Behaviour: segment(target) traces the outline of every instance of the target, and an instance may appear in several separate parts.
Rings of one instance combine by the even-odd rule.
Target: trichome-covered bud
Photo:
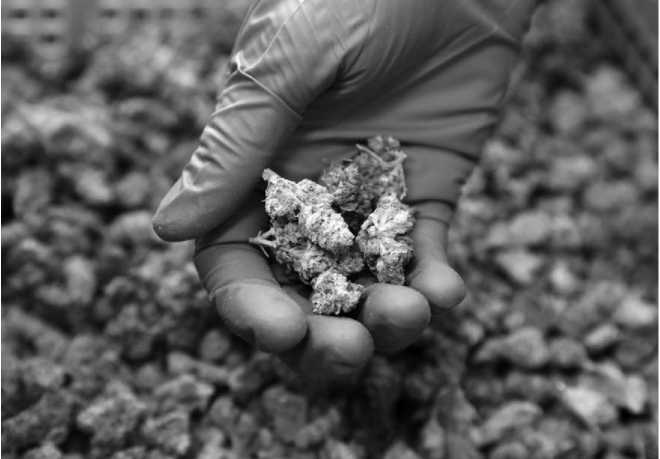
[[[320,274],[314,281],[312,285],[314,291],[311,298],[314,313],[328,315],[337,315],[350,312],[356,307],[365,288],[361,285],[349,282],[346,276],[334,270],[329,270]]]
[[[347,275],[359,273],[363,270],[365,265],[362,253],[357,245],[354,245],[347,251],[339,256],[337,260],[336,269],[341,273]]]
[[[403,165],[406,155],[399,147],[398,141],[390,137],[386,138],[378,137],[369,140],[369,147],[357,144],[357,153],[351,157],[333,164],[320,176],[320,182],[324,184],[333,197],[335,204],[344,212],[355,213],[364,218],[373,210],[375,202],[380,196],[391,194],[402,200],[405,196],[407,191],[405,184]]]
[[[267,214],[272,218],[278,218],[285,217],[294,218],[300,208],[301,202],[298,195],[298,191],[296,183],[286,179],[269,169],[265,169],[262,176],[267,182],[267,186],[265,194],[265,209]]]
[[[405,267],[412,257],[413,253],[412,244],[410,238],[406,236],[412,229],[414,225],[414,217],[412,209],[398,200],[395,195],[386,195],[379,200],[376,208],[363,223],[356,240],[365,258],[368,267],[381,283],[403,284],[405,280]]]
[[[281,225],[276,223],[267,232],[261,233],[256,237],[250,239],[250,242],[268,249],[274,254],[276,261],[290,271],[297,273],[301,280],[308,284],[317,276],[324,271],[334,266],[336,262],[332,256],[319,247],[306,240],[300,231],[298,225],[291,223]]]
[[[315,205],[303,206],[298,216],[298,220],[302,234],[319,246],[332,252],[340,252],[349,248],[354,243],[354,236],[342,216],[329,206]]]
[[[364,263],[361,252],[355,245],[338,257],[330,252],[321,248],[305,238],[296,224],[290,223],[283,225],[275,224],[267,232],[261,233],[256,237],[250,239],[250,242],[271,250],[277,262],[292,272],[297,273],[301,281],[309,285],[317,275],[332,268],[343,274],[348,275],[359,272],[363,269]]]
[[[403,166],[403,162],[406,158],[405,154],[402,150],[396,149],[386,149],[375,151],[357,144],[357,147],[360,152],[359,157],[364,163],[363,169],[371,170],[371,174],[368,177],[368,188],[371,195],[377,199],[381,196],[389,194],[396,196],[400,200],[406,196],[407,191]]]
[[[323,173],[320,180],[330,192],[335,203],[345,212],[352,212],[363,213],[370,203],[366,202],[362,189],[362,184],[363,178],[358,164],[354,163],[349,159],[334,164]]]
[[[368,257],[368,263],[369,267],[376,276],[379,282],[399,285],[403,285],[405,281],[405,269],[407,265],[412,258],[413,252],[412,245],[407,238],[398,239],[388,238],[382,238],[379,243],[379,247],[380,251],[379,255],[375,260],[375,265],[369,263],[370,259]]]
[[[269,169],[264,170],[263,178],[267,181],[265,209],[271,220],[271,228],[250,240],[272,255],[278,264],[295,273],[302,282],[313,287],[311,299],[314,313],[335,315],[345,313],[356,307],[364,286],[350,282],[368,268],[381,283],[404,284],[405,270],[413,255],[412,244],[409,234],[414,224],[412,209],[401,202],[406,193],[403,164],[406,157],[397,140],[391,137],[375,137],[368,140],[368,147],[359,145],[352,157],[333,164],[320,178],[320,184],[305,178],[297,183],[286,179]]]
[[[325,187],[306,179],[296,183],[280,176],[270,169],[266,169],[262,175],[268,183],[266,190],[265,210],[272,219],[285,218],[298,223],[302,235],[322,248],[333,252],[342,251],[350,247],[354,241],[354,237],[342,216],[332,208],[332,197]]]
[[[265,169],[262,175],[263,179],[268,182],[265,195],[265,209],[268,215],[272,218],[279,218],[284,217],[295,219],[302,206],[306,205],[311,206],[317,206],[330,207],[333,201],[333,197],[324,186],[314,182],[308,179],[304,179],[297,183],[282,177],[270,169]]]
[[[307,243],[305,246],[290,251],[287,255],[291,262],[292,269],[298,274],[302,281],[309,284],[312,280],[325,271],[335,266],[335,261],[328,253],[311,243]]]
[[[376,209],[369,215],[362,225],[358,237],[362,234],[366,234],[369,237],[393,237],[406,234],[410,232],[414,225],[414,215],[411,207],[399,201],[397,197],[393,195],[385,195],[379,199]]]
[[[395,138],[391,136],[376,136],[368,139],[367,144],[369,148],[376,153],[383,156],[386,161],[390,161],[402,153],[400,146],[400,142]]]
[[[325,186],[312,181],[308,179],[303,179],[297,183],[299,199],[306,204],[314,206],[323,206],[330,207],[333,202],[333,197]]]
[[[297,245],[304,241],[304,237],[301,235],[297,224],[292,222],[282,223],[276,219],[268,231],[259,233],[257,237],[251,238],[250,242],[258,244],[264,247],[274,248],[280,246],[288,247]]]

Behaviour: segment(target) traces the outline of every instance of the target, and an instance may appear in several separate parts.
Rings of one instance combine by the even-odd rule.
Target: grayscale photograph
[[[658,459],[658,0],[3,0],[1,6],[1,458],[12,459]]]

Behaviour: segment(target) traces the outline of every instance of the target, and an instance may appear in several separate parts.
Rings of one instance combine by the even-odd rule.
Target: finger
[[[420,292],[408,287],[385,284],[374,284],[366,289],[366,297],[359,313],[358,320],[364,324],[371,334],[377,351],[389,353],[398,351],[406,347],[417,339],[430,322],[430,310],[428,301]]]
[[[277,353],[291,349],[303,339],[307,331],[307,324],[305,315],[295,302],[280,288],[263,256],[256,248],[244,243],[224,243],[203,248],[196,254],[195,261],[201,280],[213,298],[219,314],[230,330],[263,351]]]
[[[448,265],[446,253],[447,235],[448,226],[446,222],[447,212],[446,206],[442,203],[428,202],[414,206],[417,211],[417,220],[412,234],[415,257],[413,265],[408,277],[409,285],[423,294],[431,304],[431,316],[440,313],[442,309],[455,306],[462,301],[466,294],[465,285],[460,275]]]
[[[297,118],[268,92],[251,79],[238,71],[234,71],[220,97],[217,108],[201,136],[199,145],[179,178],[160,203],[153,220],[154,229],[158,236],[167,241],[174,241],[197,238],[220,225],[241,206],[246,196],[253,190],[269,160],[297,124]]]
[[[287,285],[283,285],[282,288],[298,305],[301,310],[307,315],[311,315],[313,310],[313,306],[310,300],[309,301],[310,291],[309,287],[303,284],[297,283]]]
[[[291,366],[296,369],[307,382],[318,388],[326,387],[330,385],[349,382],[358,376],[373,354],[374,347],[372,339],[366,328],[359,322],[351,318],[314,315],[308,315],[308,333],[305,340],[293,350],[281,356]]]

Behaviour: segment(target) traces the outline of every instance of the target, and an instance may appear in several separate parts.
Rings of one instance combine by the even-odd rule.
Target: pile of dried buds
[[[250,240],[273,253],[275,260],[291,272],[296,273],[301,281],[312,286],[314,292],[311,297],[314,312],[320,314],[340,314],[350,312],[357,305],[364,287],[360,284],[352,281],[365,273],[365,266],[379,282],[403,284],[405,280],[405,269],[414,254],[409,234],[414,226],[413,209],[400,201],[407,195],[403,167],[406,156],[396,138],[379,136],[369,139],[367,147],[358,144],[356,153],[352,157],[332,165],[320,177],[321,184],[305,179],[295,183],[280,176],[268,168],[262,176],[267,182],[265,208],[271,220],[271,229]]]

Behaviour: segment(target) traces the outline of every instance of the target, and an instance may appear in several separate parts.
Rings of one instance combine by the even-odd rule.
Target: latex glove
[[[169,241],[197,238],[196,266],[227,327],[265,351],[285,354],[301,366],[301,371],[329,376],[353,373],[367,362],[373,350],[396,351],[413,342],[437,312],[456,304],[464,297],[464,286],[458,274],[448,266],[445,251],[447,226],[461,186],[471,171],[496,120],[523,35],[533,8],[533,0],[480,1],[472,0],[261,0],[252,7],[241,29],[231,59],[230,76],[196,150],[180,178],[164,198],[153,220],[157,235]],[[409,156],[405,164],[409,192],[407,200],[417,211],[417,223],[413,232],[415,260],[405,286],[377,284],[370,286],[357,318],[312,316],[310,303],[292,288],[280,286],[263,255],[246,240],[268,226],[263,206],[262,170],[269,166],[288,179],[317,178],[330,161],[353,153],[355,144],[377,134],[396,136]]]

